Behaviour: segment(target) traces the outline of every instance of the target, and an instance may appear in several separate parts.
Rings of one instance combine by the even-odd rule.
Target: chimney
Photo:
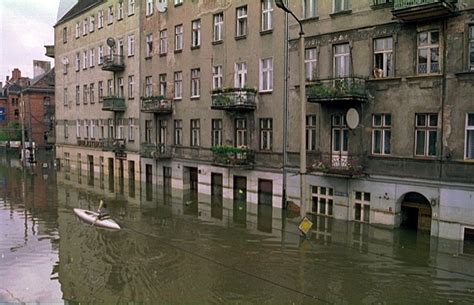
[[[17,80],[21,78],[21,71],[17,68],[15,68],[12,72],[12,81],[13,81]]]

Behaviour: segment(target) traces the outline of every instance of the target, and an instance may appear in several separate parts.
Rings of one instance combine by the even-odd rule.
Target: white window
[[[134,35],[129,35],[128,38],[128,56],[132,56],[134,55],[135,47]]]
[[[317,16],[317,3],[316,5],[317,0],[302,0],[303,2],[303,7],[302,5],[303,11],[303,18],[305,19],[309,18],[313,18]]]
[[[76,87],[76,105],[80,105],[80,87],[78,84]]]
[[[77,119],[76,122],[76,138],[80,138],[81,136],[81,120]]]
[[[178,51],[183,49],[183,25],[179,25],[175,26],[175,51]]]
[[[89,23],[88,18],[85,18],[83,24],[83,36],[87,35],[89,31]]]
[[[183,141],[183,121],[181,120],[174,120],[174,145],[182,145]]]
[[[166,74],[160,74],[159,77],[159,95],[166,97],[167,93],[167,89]]]
[[[89,67],[94,67],[95,63],[95,49],[90,49],[89,52]]]
[[[222,65],[218,65],[213,67],[213,79],[212,88],[213,90],[217,89],[222,88],[223,78]]]
[[[192,22],[191,44],[191,47],[198,47],[200,46],[201,36],[201,21],[199,20],[195,20],[193,21]]]
[[[67,27],[64,27],[63,30],[63,37],[62,37],[63,39],[63,43],[67,43],[67,39],[68,35]]]
[[[129,130],[128,137],[129,141],[134,141],[135,137],[135,119],[131,118],[129,118]]]
[[[84,84],[86,85],[83,85],[83,104],[87,104],[88,102],[88,85]]]
[[[117,11],[117,20],[122,20],[123,18],[123,3],[121,0],[118,4]]]
[[[212,146],[218,146],[222,145],[222,119],[212,119],[212,137],[211,142],[212,140]]]
[[[95,103],[95,85],[94,83],[90,83],[89,88],[90,102],[91,104]]]
[[[85,139],[88,139],[90,136],[90,129],[89,120],[84,120],[85,128]]]
[[[80,23],[78,22],[76,23],[75,32],[75,38],[79,38],[80,36]]]
[[[118,119],[117,122],[117,139],[124,139],[124,119]]]
[[[146,16],[149,16],[153,14],[153,0],[146,0]]]
[[[95,28],[95,16],[93,15],[91,15],[89,19],[89,30],[90,32],[94,32]]]
[[[118,80],[118,90],[119,88],[118,96],[120,97],[124,97],[124,82],[123,77],[119,77]]]
[[[260,91],[269,92],[267,91],[272,91],[273,87],[273,58],[267,58],[265,59],[261,59],[260,62]]]
[[[261,30],[263,31],[267,31],[272,29],[273,27],[273,6],[272,4],[273,0],[262,0],[261,3]]]
[[[418,74],[440,73],[439,44],[439,31],[426,31],[418,34]]]
[[[108,137],[110,138],[114,138],[114,120],[112,119],[108,119]]]
[[[146,34],[146,57],[151,57],[153,52],[153,38],[152,34],[148,34],[147,36]]]
[[[316,116],[314,115],[310,115],[306,116],[306,150],[309,151],[315,151],[316,149]]]
[[[102,64],[104,59],[103,47],[101,44],[98,48],[98,64],[100,65]]]
[[[437,155],[438,127],[438,114],[416,114],[415,131],[415,155],[418,156],[433,157]]]
[[[113,91],[113,81],[114,80],[110,79],[108,80],[107,81],[107,94],[108,96],[112,96],[114,92]]]
[[[68,106],[68,90],[69,89],[65,88],[63,90],[63,104],[64,106]]]
[[[91,139],[95,139],[95,134],[96,120],[91,120],[90,123],[90,137]]]
[[[334,45],[334,77],[338,78],[345,77],[346,77],[350,75],[350,49],[349,44],[342,44],[338,45]]]
[[[166,30],[161,30],[159,36],[160,34],[160,40],[159,51],[161,55],[166,54],[167,52],[168,41],[167,34],[167,30],[165,29]]]
[[[113,6],[109,6],[108,9],[108,24],[114,23],[113,22],[113,14],[114,14],[113,10]]]
[[[305,49],[305,68],[306,80],[308,81],[312,81],[316,80],[317,74],[317,48],[307,48],[309,49]]]
[[[248,143],[247,123],[246,119],[241,118],[237,118],[235,121],[235,143],[236,147],[247,147]]]
[[[474,159],[474,113],[468,113],[466,117],[466,139],[465,144],[466,142],[466,148],[465,159]]]
[[[88,54],[87,50],[85,51],[83,51],[83,65],[82,67],[83,69],[87,69],[88,63]]]
[[[75,64],[76,71],[79,71],[80,70],[81,62],[80,57],[80,53],[76,53],[76,61],[75,59],[76,66]]]
[[[273,135],[272,124],[272,119],[270,118],[263,118],[265,119],[260,119],[260,150],[272,150],[272,139]]]
[[[351,0],[333,0],[333,11],[334,13],[342,11],[349,10],[351,6]]]
[[[124,54],[124,46],[123,39],[119,39],[118,42],[118,55],[123,56]],[[113,49],[109,47],[109,54],[112,55]]]
[[[66,139],[69,138],[69,122],[66,120],[64,123],[64,136]]]
[[[198,68],[196,69],[191,69],[191,98],[195,98],[200,96],[200,69]]]
[[[134,14],[135,12],[135,0],[129,0],[128,5],[128,14],[129,16]]]
[[[153,95],[152,84],[152,76],[146,76],[145,79],[145,97],[151,97]]]
[[[223,19],[224,17],[223,13],[218,13],[220,14],[215,14],[213,17],[213,41],[219,41],[223,40],[223,29],[224,23]]]
[[[393,77],[393,66],[392,56],[393,52],[392,50],[393,40],[391,36],[386,38],[374,39],[374,69],[373,73],[375,78],[388,77]]]
[[[98,13],[98,27],[100,30],[103,26],[104,22],[104,14],[103,10],[100,10]]]
[[[379,155],[391,155],[391,114],[374,114],[372,120],[372,154]]]
[[[174,0],[174,4],[175,6],[179,5],[183,3],[183,0]]]
[[[181,99],[182,97],[182,84],[183,76],[181,71],[174,73],[174,99]]]
[[[134,77],[135,76],[132,75],[128,76],[128,96],[129,98],[133,98],[134,96]]]
[[[190,146],[200,146],[200,119],[191,119],[191,141]]]
[[[243,6],[236,9],[236,37],[242,37],[246,35],[247,33],[247,6]]]
[[[370,193],[356,191],[354,194],[354,220],[356,221],[368,223],[370,222],[370,202],[371,198]]]
[[[103,81],[98,81],[98,94],[99,102],[101,102],[101,100],[104,94]]]
[[[240,62],[235,64],[235,68],[234,85],[235,88],[243,88],[246,86],[247,80],[247,66],[246,62]]]
[[[348,167],[348,156],[349,134],[349,130],[347,126],[346,121],[345,115],[341,114],[332,115],[331,125],[331,140],[332,144],[331,159],[331,167]]]
[[[334,200],[333,193],[333,189],[328,187],[312,186],[312,212],[317,214],[329,216],[333,216],[333,204]]]

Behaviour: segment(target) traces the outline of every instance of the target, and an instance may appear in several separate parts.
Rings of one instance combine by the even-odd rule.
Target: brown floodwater
[[[313,216],[314,226],[308,238],[301,237],[298,230],[299,218],[269,206],[259,206],[241,201],[222,200],[221,196],[210,196],[105,177],[91,177],[84,173],[56,171],[48,160],[48,169],[38,164],[35,169],[22,170],[16,158],[1,156],[0,175],[0,303],[135,304],[474,304],[474,256],[464,253],[462,243],[433,238],[426,234],[405,230],[388,230],[367,225]],[[106,201],[113,217],[123,228],[119,231],[108,231],[85,224],[74,216],[73,207],[96,209],[100,198]]]

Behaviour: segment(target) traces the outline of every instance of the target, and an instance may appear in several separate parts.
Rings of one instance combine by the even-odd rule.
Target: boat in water
[[[114,220],[110,218],[102,219],[98,219],[99,213],[92,211],[82,209],[78,208],[74,208],[73,210],[77,217],[78,217],[85,222],[95,226],[98,227],[115,230],[120,230],[121,228]]]

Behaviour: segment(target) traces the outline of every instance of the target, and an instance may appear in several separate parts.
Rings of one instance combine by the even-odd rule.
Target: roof
[[[29,86],[24,89],[23,92],[36,91],[45,91],[54,90],[55,82],[55,72],[54,68],[32,79]]]
[[[56,26],[79,15],[83,12],[86,11],[92,7],[99,4],[103,2],[105,0],[79,0],[79,2],[75,5],[57,22],[55,26]]]

